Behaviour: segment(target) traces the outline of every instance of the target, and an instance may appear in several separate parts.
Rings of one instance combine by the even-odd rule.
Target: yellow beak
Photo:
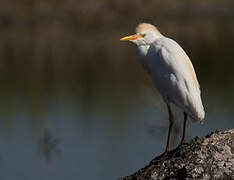
[[[136,40],[136,39],[144,37],[141,35],[133,34],[135,35],[126,36],[120,39],[122,41]]]

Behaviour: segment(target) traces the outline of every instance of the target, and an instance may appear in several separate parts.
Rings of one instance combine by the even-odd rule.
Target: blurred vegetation
[[[125,99],[126,103],[134,101],[134,97],[141,94],[141,87],[150,82],[138,63],[134,47],[118,41],[122,36],[133,33],[136,25],[141,22],[149,22],[156,25],[163,34],[172,38],[181,44],[191,58],[196,68],[202,87],[206,86],[213,87],[218,91],[221,86],[226,88],[233,89],[234,73],[233,69],[234,63],[234,53],[232,45],[234,38],[234,0],[223,1],[215,0],[198,1],[186,0],[174,1],[156,0],[131,0],[127,1],[123,0],[78,0],[16,0],[12,1],[2,0],[0,8],[0,76],[1,82],[0,92],[2,113],[10,114],[15,107],[24,98],[31,113],[39,117],[46,108],[51,95],[59,97],[69,96],[72,103],[79,103],[82,107],[91,106],[101,101],[106,103],[108,108],[114,101],[123,103]],[[129,98],[124,99],[123,95]]]

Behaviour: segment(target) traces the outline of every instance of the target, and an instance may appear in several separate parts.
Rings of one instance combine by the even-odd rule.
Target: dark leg
[[[168,135],[166,148],[165,153],[169,152],[170,150],[170,141],[172,129],[173,123],[173,115],[170,107],[168,103],[167,105],[169,116],[169,126]]]
[[[187,117],[187,113],[184,112],[184,121],[183,130],[183,134],[182,139],[180,144],[182,144],[186,142],[185,140],[186,138],[186,129]]]

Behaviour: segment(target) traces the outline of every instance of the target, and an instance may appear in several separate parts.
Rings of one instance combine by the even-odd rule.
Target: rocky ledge
[[[176,149],[170,152],[164,156],[157,157],[150,162],[150,164],[131,175],[120,179],[121,180],[153,180],[164,179],[168,180],[199,179],[234,179],[234,129],[222,132],[216,131],[205,137],[197,137],[189,142],[180,146]]]

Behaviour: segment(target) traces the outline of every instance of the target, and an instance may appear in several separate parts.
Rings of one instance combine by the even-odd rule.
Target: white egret
[[[162,35],[155,26],[147,23],[142,23],[137,26],[136,30],[136,34],[124,37],[119,40],[124,41],[128,41],[132,42],[137,45],[137,50],[142,58],[141,59],[142,65],[147,71],[150,75],[156,87],[166,103],[169,115],[169,126],[167,142],[165,153],[170,151],[170,140],[173,123],[173,116],[170,105],[172,103],[176,105],[183,110],[184,114],[184,119],[183,134],[182,138],[181,143],[185,143],[186,128],[186,124],[188,116],[194,121],[203,121],[205,114],[200,94],[200,89],[198,81],[192,64],[189,58],[185,52],[178,43],[173,40]]]

